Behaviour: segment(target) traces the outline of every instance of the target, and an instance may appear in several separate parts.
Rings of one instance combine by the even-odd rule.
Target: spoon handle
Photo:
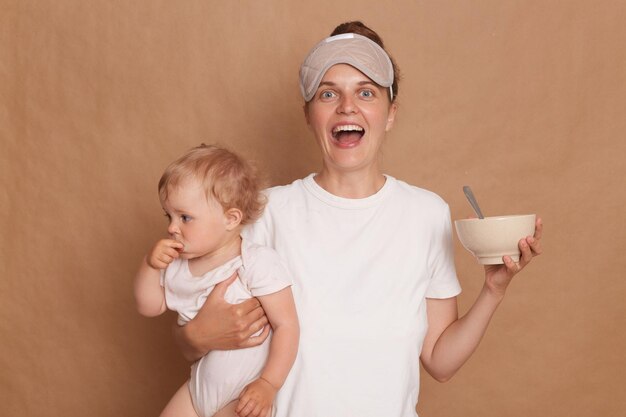
[[[474,210],[480,219],[484,219],[484,217],[482,213],[475,197],[470,187],[468,186],[464,186],[463,189],[465,195]]]

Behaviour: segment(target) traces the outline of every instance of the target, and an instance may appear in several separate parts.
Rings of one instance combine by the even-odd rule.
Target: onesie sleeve
[[[244,279],[250,291],[253,296],[261,296],[274,293],[292,285],[291,277],[284,263],[276,251],[268,247],[253,244],[246,247],[243,258]]]
[[[431,245],[429,252],[429,266],[431,273],[430,281],[426,293],[426,298],[434,298],[441,299],[454,297],[461,292],[461,288],[456,273],[454,262],[454,252],[452,236],[452,231],[449,206],[445,203],[445,209],[440,211],[440,220],[433,225]]]
[[[161,287],[165,287],[165,274],[167,273],[167,269],[161,269],[160,273],[161,277],[161,278],[159,282],[161,283]]]

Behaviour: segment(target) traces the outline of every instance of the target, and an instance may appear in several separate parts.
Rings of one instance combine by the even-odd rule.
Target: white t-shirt
[[[286,262],[294,280],[293,291],[300,321],[301,332],[298,356],[287,380],[277,396],[277,417],[382,417],[414,417],[419,388],[419,357],[427,326],[425,298],[450,298],[461,291],[454,267],[450,216],[447,204],[437,195],[387,176],[385,184],[375,195],[362,199],[346,199],[332,195],[316,184],[313,174],[289,185],[268,189],[269,202],[262,218],[244,231],[245,236],[254,241],[275,248]]]

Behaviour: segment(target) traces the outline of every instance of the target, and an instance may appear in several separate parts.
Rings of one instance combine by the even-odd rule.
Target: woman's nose
[[[353,98],[349,95],[343,95],[341,98],[337,109],[338,113],[342,113],[347,114],[356,113],[358,110]]]

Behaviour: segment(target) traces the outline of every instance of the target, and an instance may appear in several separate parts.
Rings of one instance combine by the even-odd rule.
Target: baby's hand
[[[248,385],[241,393],[238,404],[235,411],[241,417],[269,417],[274,398],[278,390],[265,379],[259,378]]]
[[[147,258],[147,262],[149,266],[155,269],[164,269],[175,259],[179,257],[179,251],[184,248],[184,244],[172,239],[161,239],[155,244]]]

